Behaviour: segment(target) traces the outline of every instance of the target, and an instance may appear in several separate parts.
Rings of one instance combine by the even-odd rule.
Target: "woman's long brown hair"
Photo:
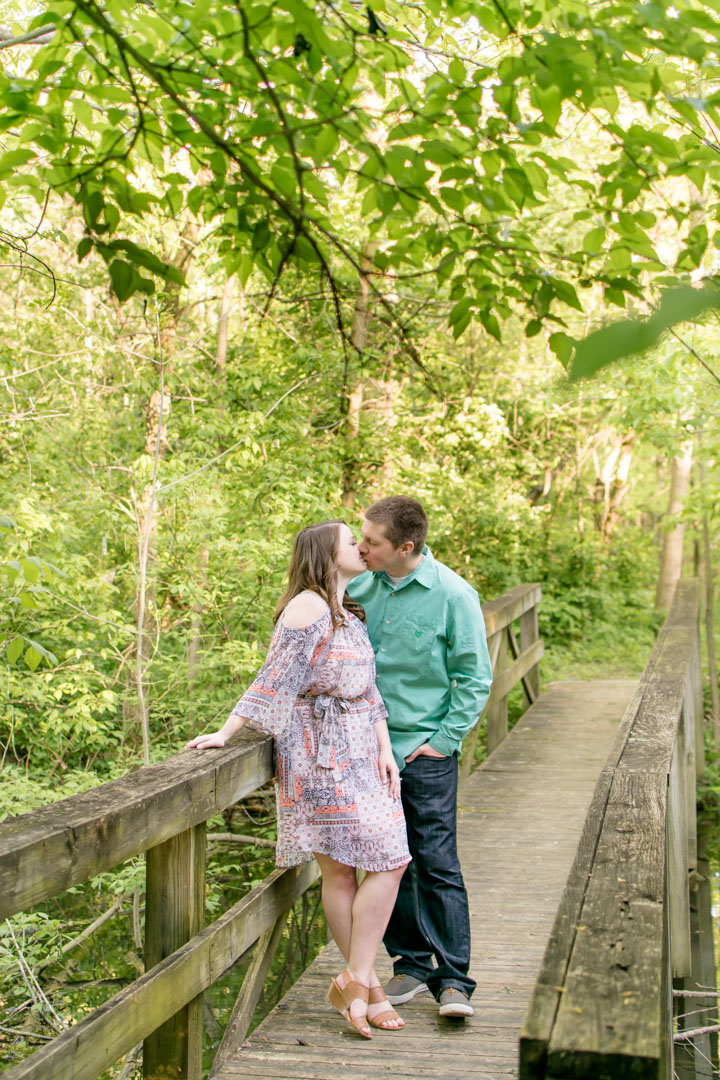
[[[339,539],[339,528],[346,523],[341,520],[330,520],[307,526],[298,533],[295,539],[288,574],[288,587],[278,602],[274,617],[276,623],[289,601],[305,590],[316,592],[329,606],[334,627],[345,624],[344,616],[337,602],[337,570],[335,564]],[[346,595],[344,601],[344,608],[365,622],[365,613],[363,607]]]

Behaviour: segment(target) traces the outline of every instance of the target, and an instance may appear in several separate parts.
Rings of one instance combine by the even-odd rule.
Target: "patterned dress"
[[[289,628],[278,620],[265,664],[232,712],[248,718],[252,727],[275,737],[277,754],[276,782],[278,830],[277,865],[287,867],[311,860],[316,851],[344,864],[372,871],[395,869],[410,861],[401,800],[392,798],[378,768],[379,747],[374,724],[388,715],[376,686],[374,654],[363,622],[349,613],[345,625],[333,629],[330,609],[314,623],[304,628]]]

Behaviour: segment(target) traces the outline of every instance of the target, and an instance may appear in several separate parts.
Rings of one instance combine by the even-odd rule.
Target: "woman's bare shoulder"
[[[328,604],[315,592],[306,590],[293,598],[284,608],[281,617],[282,624],[289,628],[304,628],[313,624],[330,611]]]

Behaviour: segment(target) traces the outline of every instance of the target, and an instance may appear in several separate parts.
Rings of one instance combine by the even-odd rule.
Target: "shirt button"
[[[387,626],[388,625],[390,624],[390,620],[388,618],[386,621]]]
[[[380,651],[384,652],[386,651],[384,647],[380,649],[382,650]]]

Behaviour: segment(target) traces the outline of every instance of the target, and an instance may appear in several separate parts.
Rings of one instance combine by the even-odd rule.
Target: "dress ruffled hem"
[[[348,862],[344,859],[338,859],[337,854],[329,850],[325,851],[321,850],[321,845],[317,847],[318,853],[333,859],[343,865],[370,872],[382,872],[407,866],[412,859],[409,855],[399,857],[389,865],[385,862],[370,859],[362,857],[356,862]],[[313,860],[314,856],[313,852],[305,852],[298,851],[291,853],[277,853],[275,865],[279,868],[288,868],[304,864]]]

